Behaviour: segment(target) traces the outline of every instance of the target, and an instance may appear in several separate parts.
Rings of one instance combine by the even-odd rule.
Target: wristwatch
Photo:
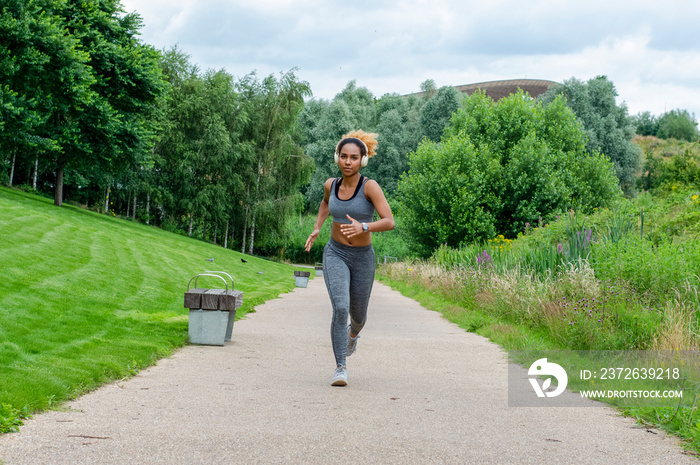
[[[367,223],[363,222],[362,224],[362,228],[363,232],[367,232],[369,231],[369,227]]]

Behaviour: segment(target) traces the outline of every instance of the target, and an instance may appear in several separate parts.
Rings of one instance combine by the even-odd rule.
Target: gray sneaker
[[[357,337],[352,338],[350,335],[351,333],[351,327],[349,324],[348,329],[348,340],[347,345],[346,356],[349,356],[353,354],[356,350],[357,346],[357,342],[359,338],[359,334],[355,336]]]
[[[346,367],[338,366],[335,371],[334,376],[331,383],[332,386],[346,386],[348,383],[348,373]]]

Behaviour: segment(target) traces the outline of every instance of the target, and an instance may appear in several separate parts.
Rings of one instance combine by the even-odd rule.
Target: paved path
[[[651,433],[607,408],[507,408],[507,365],[502,350],[482,337],[468,333],[377,282],[371,299],[369,320],[355,354],[349,358],[349,386],[341,388],[329,386],[334,366],[329,337],[330,303],[321,277],[304,287],[258,307],[256,312],[235,323],[232,342],[223,347],[188,346],[128,381],[108,385],[69,404],[64,411],[49,412],[26,422],[19,433],[0,436],[0,460],[8,464],[182,464],[327,463],[331,462],[405,464],[449,463],[460,464],[699,464],[696,459],[683,453],[674,439],[656,431]]]

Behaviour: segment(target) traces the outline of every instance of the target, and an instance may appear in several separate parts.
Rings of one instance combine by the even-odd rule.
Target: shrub
[[[455,247],[461,243],[482,240],[495,236],[496,232],[495,224],[497,215],[501,209],[501,199],[495,194],[493,185],[500,177],[496,172],[500,170],[499,163],[490,157],[480,156],[467,137],[457,136],[446,139],[440,144],[425,140],[409,158],[410,174],[402,176],[399,187],[403,216],[409,234],[405,236],[413,250],[422,256],[427,256],[442,243]]]
[[[550,221],[576,203],[577,208],[589,213],[596,207],[608,205],[621,194],[611,161],[599,154],[589,154],[585,148],[586,136],[573,113],[560,97],[547,106],[531,100],[522,91],[495,103],[483,93],[476,93],[465,100],[464,107],[454,115],[439,145],[425,139],[409,158],[409,173],[403,176],[399,184],[406,228],[412,232],[406,239],[420,256],[428,256],[442,244],[454,247],[473,242],[482,242],[492,238],[499,232],[512,239],[529,223],[533,224],[539,220]]]
[[[23,425],[23,420],[32,417],[30,416],[26,407],[21,410],[14,408],[7,404],[0,404],[0,434],[20,431],[19,427]]]

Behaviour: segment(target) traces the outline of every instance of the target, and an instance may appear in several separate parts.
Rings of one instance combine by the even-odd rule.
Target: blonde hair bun
[[[367,154],[368,158],[373,157],[376,153],[376,148],[378,144],[376,139],[379,134],[373,133],[369,133],[362,130],[355,130],[343,135],[341,141],[348,138],[354,138],[358,139],[364,143],[367,149]]]

